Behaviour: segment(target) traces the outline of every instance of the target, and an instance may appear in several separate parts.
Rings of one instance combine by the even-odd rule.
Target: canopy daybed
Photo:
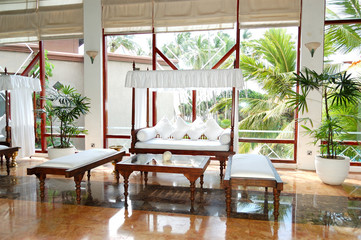
[[[130,149],[130,153],[138,154],[139,153],[147,153],[160,154],[169,151],[175,154],[200,155],[213,156],[220,161],[220,172],[221,180],[223,177],[223,171],[228,156],[235,154],[238,144],[238,137],[234,135],[234,131],[239,128],[236,126],[238,114],[236,114],[238,106],[238,89],[243,88],[243,81],[242,74],[240,69],[217,69],[213,70],[192,70],[148,71],[131,71],[127,73],[125,86],[133,88],[132,105],[132,121],[131,134],[132,140]],[[221,141],[222,132],[217,139],[205,139],[204,135],[195,141],[191,139],[175,139],[171,137],[166,139],[160,139],[157,131],[151,129],[145,119],[149,119],[149,95],[147,89],[154,89],[165,88],[169,89],[174,88],[192,89],[201,88],[232,88],[232,100],[231,123],[230,129],[224,131],[226,141]],[[145,118],[143,113],[147,107],[148,116]],[[144,96],[142,97],[136,96],[136,94]],[[141,136],[139,134],[143,131]]]
[[[0,144],[8,147],[14,151],[12,165],[16,164],[14,160],[19,149],[19,157],[29,156],[35,153],[34,117],[32,97],[32,93],[35,91],[40,91],[41,87],[39,79],[17,75],[9,75],[5,74],[0,76],[0,91],[5,90],[5,113],[2,118],[3,122],[0,127],[0,128],[5,130],[3,139],[0,140]],[[5,155],[5,158],[9,153],[9,149],[3,147],[0,151],[1,156]],[[11,113],[11,125],[10,122],[10,111]],[[9,92],[11,93],[9,98]],[[11,104],[8,104],[10,100]]]

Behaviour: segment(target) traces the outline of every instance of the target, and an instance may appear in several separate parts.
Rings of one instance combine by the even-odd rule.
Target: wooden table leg
[[[10,156],[5,155],[6,163],[7,175],[10,175]]]
[[[18,154],[18,151],[15,151],[12,155],[11,167],[16,167],[17,165],[16,158]]]
[[[76,198],[77,204],[80,204],[81,198],[81,190],[80,188],[81,182],[83,178],[85,172],[79,174],[75,176],[74,175],[74,179],[76,188],[76,193],[77,197]]]
[[[195,195],[195,181],[190,181],[190,190],[191,192],[190,197],[192,207],[194,205]]]
[[[227,181],[224,185],[225,189],[226,199],[226,207],[227,217],[229,217],[231,212],[231,192],[232,190],[230,181]]]
[[[274,202],[274,220],[276,221],[278,220],[279,212],[279,207],[280,193],[281,191],[276,188],[273,188]]]
[[[45,197],[45,184],[46,174],[36,174],[36,175],[40,182],[40,197],[41,201],[44,201]]]
[[[145,185],[147,185],[148,179],[148,172],[144,172],[144,181]]]
[[[114,171],[115,173],[116,183],[119,184],[120,174],[119,176],[119,172],[116,168]]]
[[[200,186],[203,191],[203,187],[204,181],[203,182],[204,175],[203,173],[200,177]]]
[[[128,206],[128,193],[129,181],[129,177],[132,172],[133,171],[126,171],[120,170],[120,171],[118,170],[123,177],[124,179],[124,190],[125,204],[125,208],[129,207]]]
[[[89,170],[88,169],[87,174],[88,181],[90,181],[91,173],[90,175],[91,170]]]

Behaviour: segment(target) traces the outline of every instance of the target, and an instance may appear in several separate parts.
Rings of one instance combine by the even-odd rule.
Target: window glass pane
[[[326,20],[350,19],[361,19],[360,2],[361,1],[355,0],[326,0]]]
[[[360,49],[361,43],[360,33],[361,25],[352,24],[348,25],[344,24],[345,25],[332,25],[326,26],[325,33],[325,62],[324,69],[330,73],[347,72],[351,78],[360,78],[361,74],[361,63],[360,59],[361,47]],[[349,156],[352,162],[360,162],[360,148],[357,143],[361,138],[361,123],[355,119],[360,115],[361,109],[359,104],[352,104],[348,107],[338,104],[333,104],[329,106],[331,119],[337,119],[338,125],[342,127],[342,134],[337,134],[333,137],[341,143],[337,148],[336,154]],[[350,145],[341,145],[344,143],[352,144]],[[323,110],[323,116],[325,116],[325,110]]]

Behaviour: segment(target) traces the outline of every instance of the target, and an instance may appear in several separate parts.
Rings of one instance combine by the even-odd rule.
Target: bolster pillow
[[[222,133],[219,138],[220,143],[223,145],[229,144],[231,139],[230,137],[231,129],[227,128],[229,129],[225,129]]]
[[[145,128],[138,131],[137,135],[137,139],[140,141],[147,141],[156,137],[157,133],[155,129],[156,128]]]

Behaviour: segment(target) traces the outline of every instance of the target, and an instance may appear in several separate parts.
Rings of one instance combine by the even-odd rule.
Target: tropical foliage
[[[81,96],[81,94],[77,93],[75,89],[69,86],[62,86],[60,89],[48,88],[46,100],[45,112],[47,113],[47,117],[50,121],[51,133],[51,142],[53,147],[60,148],[67,148],[71,146],[70,138],[82,133],[86,133],[88,131],[81,129],[75,124],[78,119],[89,112],[90,99],[86,97]],[[60,124],[59,131],[60,143],[56,144],[54,140],[53,123],[57,120]]]
[[[361,24],[340,24],[336,25],[326,25],[325,43],[326,42],[332,45],[332,49],[340,52],[341,53],[348,53],[356,49],[360,51],[361,49]],[[361,17],[361,9],[359,0],[328,0],[327,3],[328,7],[326,11],[327,11],[327,18],[330,19],[347,19],[345,18],[360,19]]]
[[[120,48],[122,48],[123,52],[127,51],[136,55],[144,55],[145,53],[139,45],[134,39],[134,35],[122,35],[118,36],[110,36],[107,38],[107,42],[108,48],[110,52],[114,52],[118,50]]]
[[[328,158],[336,158],[340,151],[339,152],[340,141],[350,138],[347,132],[347,127],[350,122],[357,122],[361,121],[356,114],[352,114],[352,111],[346,111],[350,108],[358,105],[361,100],[361,87],[360,80],[352,77],[350,73],[344,72],[334,74],[330,74],[326,72],[319,74],[316,72],[305,68],[305,73],[296,74],[293,80],[295,84],[299,84],[300,92],[292,91],[290,99],[288,101],[288,105],[298,108],[302,113],[308,111],[308,105],[306,99],[308,95],[311,91],[318,91],[321,93],[324,104],[324,114],[320,126],[316,128],[312,129],[304,125],[303,126],[311,136],[315,139],[314,142],[316,144],[320,141],[325,141],[325,143],[321,142],[320,148],[321,154],[326,156]]]

